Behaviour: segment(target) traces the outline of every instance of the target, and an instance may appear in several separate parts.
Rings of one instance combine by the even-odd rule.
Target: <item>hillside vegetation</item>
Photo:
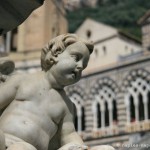
[[[150,9],[150,0],[99,0],[99,3],[96,8],[80,8],[80,9],[73,12],[69,12],[67,13],[67,17],[69,24],[69,32],[75,32],[75,31],[82,23],[87,17],[91,18],[97,21],[102,22],[117,28],[125,32],[132,34],[139,39],[141,39],[141,28],[137,23],[140,17],[144,15],[144,13]]]

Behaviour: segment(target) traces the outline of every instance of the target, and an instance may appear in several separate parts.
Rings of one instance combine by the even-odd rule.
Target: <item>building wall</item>
[[[72,97],[71,91],[77,92],[81,97],[81,101],[84,101],[85,113],[85,123],[86,127],[82,134],[80,133],[83,137],[86,143],[91,146],[102,144],[110,144],[114,146],[119,149],[120,148],[121,150],[121,145],[126,142],[129,142],[130,136],[136,134],[134,133],[150,130],[150,120],[146,120],[134,122],[128,122],[127,119],[128,114],[127,113],[126,98],[125,100],[126,90],[126,82],[131,83],[129,84],[133,83],[133,78],[131,78],[131,74],[135,74],[136,77],[142,76],[141,77],[145,76],[143,79],[147,82],[147,86],[150,81],[150,55],[146,56],[145,54],[138,59],[134,60],[128,60],[128,63],[123,63],[123,62],[110,68],[95,72],[83,77],[83,79],[78,83],[74,85],[65,90],[67,90],[69,96]],[[96,98],[97,93],[101,92],[103,89],[100,85],[101,83],[104,87],[104,85],[108,85],[108,88],[112,88],[115,95],[115,97],[117,104],[117,112],[118,120],[117,124],[113,124],[112,126],[102,128],[94,129],[94,119],[93,104]],[[84,94],[80,94],[82,90],[83,92],[84,90]],[[109,97],[108,102],[112,99],[110,98]],[[82,97],[83,96],[81,95],[86,95],[86,97]],[[150,102],[150,99],[147,100]],[[138,112],[140,111],[142,110],[138,110]],[[149,106],[148,109],[150,108]]]
[[[114,28],[105,24],[97,22],[89,18],[88,17],[78,29],[77,28],[76,34],[85,39],[91,40],[91,41],[95,42],[99,41],[103,39],[105,39],[113,35],[117,34],[117,29]]]
[[[119,62],[120,61],[119,59],[120,57],[124,57],[126,56],[135,54],[141,51],[142,51],[142,49],[141,45],[133,42],[133,41],[126,39],[126,40],[121,37],[117,36],[116,36],[112,38],[104,41],[103,42],[99,42],[94,45],[94,51],[91,56],[88,67],[85,71],[85,74],[87,71],[87,74],[89,70],[92,70],[97,69],[95,70],[102,68],[109,67]]]
[[[18,28],[18,43],[17,50],[20,51],[36,50],[41,48],[52,38],[60,34],[66,33],[67,31],[67,22],[65,18],[65,11],[64,13],[62,9],[61,11],[61,6],[57,6],[51,1],[45,1],[44,5],[43,5],[32,13],[28,19],[20,26]]]
[[[138,42],[135,40],[127,36],[122,34],[122,36],[118,30],[110,26],[100,23],[88,18],[88,19],[85,20],[81,26],[77,29],[76,34],[85,39],[90,40],[88,41],[93,41],[94,45],[94,50],[93,54],[92,54],[89,62],[88,67],[84,72],[84,74],[91,72],[107,67],[109,67],[119,62],[121,57],[127,56],[128,55],[132,55],[142,51],[142,48],[140,42]]]
[[[37,66],[38,68],[40,65],[40,60],[41,50],[49,41],[49,40],[58,35],[62,34],[67,33],[68,29],[68,26],[67,21],[65,17],[65,11],[62,6],[57,3],[54,1],[47,0],[42,6],[34,11],[23,24],[18,27],[16,35],[17,37],[16,48],[17,48],[16,52],[11,52],[11,48],[10,50],[10,54],[9,55],[10,59],[14,61],[17,69],[23,69],[32,68]]]
[[[150,50],[150,21],[148,21],[142,26],[142,38],[143,48],[146,50]],[[149,19],[150,20],[150,16],[147,20]]]

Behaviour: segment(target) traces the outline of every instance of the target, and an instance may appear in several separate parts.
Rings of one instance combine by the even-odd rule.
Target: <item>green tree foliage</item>
[[[119,29],[125,31],[123,32],[128,32],[134,35],[138,38],[140,39],[141,37],[141,30],[140,32],[141,27],[137,24],[138,19],[142,16],[144,15],[144,13],[150,9],[150,0],[99,0],[96,8],[82,8],[73,12],[68,12],[67,17],[67,18],[69,22],[69,32],[75,32],[75,31],[82,23],[88,17],[100,22],[102,22],[115,27]]]

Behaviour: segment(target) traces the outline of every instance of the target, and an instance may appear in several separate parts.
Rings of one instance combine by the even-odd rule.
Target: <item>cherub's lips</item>
[[[72,71],[72,75],[74,79],[75,77],[75,79],[81,76],[81,72],[79,71]]]
[[[72,71],[72,77],[75,78],[77,77],[77,73],[74,71]]]

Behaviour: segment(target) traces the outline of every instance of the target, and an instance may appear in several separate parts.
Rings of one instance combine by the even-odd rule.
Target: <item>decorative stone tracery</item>
[[[142,69],[139,69],[131,71],[124,81],[124,89],[123,87],[125,94],[125,102],[127,114],[127,122],[128,124],[132,122],[137,122],[150,119],[149,111],[148,109],[150,106],[150,84],[149,86],[150,80],[150,75],[146,70]]]
[[[150,92],[150,84],[149,86],[150,80],[150,74],[146,71],[142,69],[138,69],[138,70],[131,71],[129,75],[127,76],[125,81],[124,82],[124,87],[126,87],[125,93],[125,102],[127,110],[127,121],[128,123],[136,121],[136,122],[144,120],[148,120],[149,118],[148,104],[150,100],[149,94]]]
[[[93,130],[96,131],[99,129],[103,129],[107,127],[111,127],[110,128],[117,123],[117,110],[116,95],[117,91],[118,93],[118,88],[114,81],[109,78],[106,78],[106,77],[97,81],[93,88],[92,87],[92,92],[93,102],[92,107],[94,119],[93,126]]]
[[[77,87],[76,86],[68,89],[67,90],[67,94],[71,100],[75,105],[76,109],[75,124],[76,129],[79,133],[85,130],[85,110],[84,105],[85,107],[84,101],[85,103],[86,94],[82,91],[85,91],[81,89],[83,88]]]

